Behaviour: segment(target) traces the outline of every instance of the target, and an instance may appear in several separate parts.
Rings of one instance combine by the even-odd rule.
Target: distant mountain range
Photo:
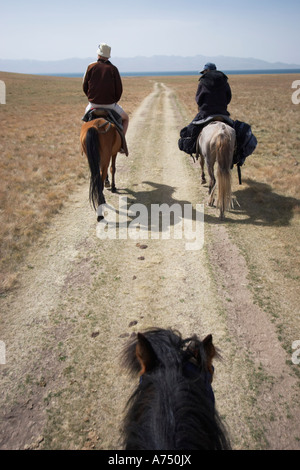
[[[273,63],[253,58],[241,58],[220,56],[212,57],[201,55],[190,57],[157,55],[150,57],[145,57],[141,56],[126,58],[112,57],[111,62],[118,67],[120,73],[149,72],[183,72],[192,71],[199,72],[206,62],[212,62],[216,64],[218,69],[227,71],[244,70],[260,70],[283,69],[300,69],[300,65],[296,64],[288,64],[279,62]],[[96,57],[92,58],[73,58],[55,61],[23,60],[8,60],[0,59],[0,71],[31,74],[84,74],[88,64],[96,60]]]

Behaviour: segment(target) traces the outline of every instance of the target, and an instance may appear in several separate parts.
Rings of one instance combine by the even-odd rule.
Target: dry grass
[[[19,404],[18,395],[12,395],[20,414],[14,414],[29,433],[27,419],[32,423],[32,409],[24,405],[24,390],[32,398],[34,376],[36,384],[44,382],[45,369],[50,364],[44,398],[48,416],[44,445],[55,447],[74,442],[93,444],[92,430],[98,436],[98,422],[111,424],[113,417],[110,412],[119,398],[118,387],[111,387],[114,375],[110,346],[115,347],[115,325],[119,333],[127,330],[126,304],[133,320],[140,307],[143,314],[145,301],[151,306],[149,315],[156,320],[167,304],[168,294],[187,266],[183,263],[177,274],[167,262],[162,272],[172,282],[161,287],[162,296],[144,296],[143,291],[147,286],[148,269],[136,268],[134,250],[128,258],[127,246],[119,253],[119,244],[114,244],[113,252],[103,249],[101,257],[93,257],[97,243],[95,239],[90,246],[85,246],[62,286],[45,289],[45,304],[35,303],[28,316],[18,308],[13,323],[9,316],[10,335],[14,338],[16,360],[12,373],[5,377],[10,380],[20,377],[7,393],[8,398],[15,387],[23,395]],[[230,110],[232,117],[250,123],[259,142],[257,149],[242,170],[243,184],[240,188],[235,177],[233,190],[242,206],[228,213],[225,223],[229,236],[240,249],[247,264],[247,288],[252,289],[254,300],[275,324],[280,341],[291,355],[291,342],[299,339],[299,212],[297,208],[299,191],[299,107],[291,103],[291,83],[297,76],[230,76],[233,95]],[[35,243],[71,192],[88,179],[88,166],[79,151],[80,121],[86,102],[81,90],[81,80],[0,74],[0,78],[6,82],[8,94],[7,106],[0,106],[1,130],[1,207],[0,218],[2,293],[17,284],[18,265],[29,246]],[[236,373],[240,381],[232,401],[236,409],[237,430],[235,434],[239,445],[265,445],[260,427],[264,424],[280,428],[280,413],[294,414],[293,407],[299,400],[273,393],[269,370],[265,375],[250,364],[252,348],[238,350],[239,340],[230,328],[230,306],[221,311],[212,312],[220,302],[215,290],[205,292],[201,278],[188,283],[187,295],[191,295],[191,288],[201,296],[191,300],[193,314],[189,313],[186,306],[178,321],[218,325],[216,334],[221,336],[225,350],[236,352],[225,359],[232,378]],[[178,127],[192,119],[196,113],[194,98],[198,77],[153,77],[124,79],[124,108],[131,114],[142,98],[150,92],[155,81],[163,81],[175,90],[182,114]],[[116,298],[107,291],[103,308],[99,307],[99,295],[85,295],[105,286],[113,292],[117,279],[121,280],[120,267],[126,284],[116,291]],[[220,224],[212,207],[205,211],[205,225],[207,238]],[[90,337],[96,326],[101,325],[108,342],[103,348]],[[139,272],[134,290],[140,295],[132,306],[132,285],[127,266],[128,259],[133,273]],[[39,390],[35,399],[33,412],[39,415],[39,401],[44,393]],[[32,377],[32,383],[23,384],[24,356],[30,359],[26,365],[27,381]],[[81,376],[86,381],[87,389],[78,395]],[[114,391],[107,401],[102,396],[106,386]],[[240,297],[234,297],[223,300],[238,310],[235,300]],[[31,351],[38,351],[47,335],[47,340],[38,359]],[[104,433],[104,442],[94,442],[98,446],[104,446],[111,438]],[[52,311],[52,294],[61,292]],[[36,266],[34,280],[41,271],[41,261]],[[61,383],[63,370],[70,387]],[[208,281],[213,286],[213,263]],[[288,362],[287,371],[291,365],[299,375],[299,367]],[[34,291],[34,286],[29,292],[24,305],[30,304],[28,298]],[[248,429],[254,431],[249,444],[247,435]],[[93,281],[93,288],[84,280],[90,276]],[[198,315],[205,306],[204,321]],[[10,309],[13,304],[10,298],[5,304]],[[153,298],[157,300],[158,312],[153,305]],[[22,325],[26,325],[28,334],[23,334]],[[239,402],[240,390],[246,398]],[[103,384],[103,390],[98,387],[99,377]],[[102,361],[95,360],[100,350]],[[60,432],[64,433],[63,442],[59,441]],[[163,260],[169,259],[162,248]],[[87,355],[82,349],[88,344]],[[239,428],[243,437],[238,440]],[[135,244],[131,244],[131,250],[137,249]],[[231,406],[225,395],[224,402]],[[35,318],[39,308],[43,311]],[[207,187],[198,192],[204,194]],[[37,344],[30,340],[38,338]],[[171,298],[176,304],[176,295]],[[115,323],[108,322],[110,316]]]
[[[51,216],[59,211],[71,192],[89,177],[85,158],[80,154],[79,137],[82,116],[87,102],[81,87],[82,78],[66,78],[33,76],[0,72],[0,79],[6,83],[6,105],[0,105],[1,134],[0,139],[0,169],[1,175],[0,198],[1,203],[0,222],[0,255],[1,259],[0,274],[0,294],[16,285],[18,266],[28,246],[32,245],[51,221]],[[152,90],[152,84],[147,78],[141,79],[124,79],[124,96],[121,103],[130,116],[138,104]]]
[[[0,195],[1,204],[0,221],[0,249],[1,259],[0,292],[13,288],[17,279],[18,263],[22,260],[27,247],[34,243],[51,220],[51,216],[59,211],[71,192],[88,178],[88,168],[79,148],[79,134],[86,101],[81,88],[81,78],[67,78],[32,76],[1,72],[0,77],[6,84],[7,104],[0,107],[1,130],[0,145],[1,154],[0,163],[1,178]],[[297,198],[299,194],[299,145],[300,133],[299,106],[292,104],[291,98],[292,92],[291,85],[298,75],[230,76],[230,83],[234,94],[230,109],[232,118],[250,123],[259,142],[255,155],[251,157],[251,173],[244,173],[252,182],[250,195],[258,205],[263,202],[265,207],[274,201],[269,196],[271,189],[290,197],[293,211],[298,211]],[[124,90],[121,104],[130,116],[139,103],[152,89],[155,78],[123,78]],[[197,111],[194,99],[198,77],[164,77],[163,81],[174,89],[192,120]]]

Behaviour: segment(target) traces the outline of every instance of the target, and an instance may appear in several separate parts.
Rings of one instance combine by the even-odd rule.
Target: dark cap
[[[217,70],[216,65],[212,63],[209,63],[205,64],[205,65],[203,69],[200,73],[204,73],[207,70]]]

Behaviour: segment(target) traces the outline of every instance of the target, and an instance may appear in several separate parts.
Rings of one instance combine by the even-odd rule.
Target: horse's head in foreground
[[[130,371],[135,374],[140,376],[139,384],[128,402],[126,415],[123,428],[124,446],[126,450],[184,450],[227,449],[231,447],[215,407],[215,402],[212,388],[213,368],[212,362],[214,357],[218,355],[212,341],[212,335],[208,336],[202,341],[196,336],[183,340],[179,333],[172,330],[158,329],[153,329],[142,333],[138,333],[136,337],[126,348],[124,352],[124,361]]]

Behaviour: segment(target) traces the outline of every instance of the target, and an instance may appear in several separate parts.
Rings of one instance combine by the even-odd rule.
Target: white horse
[[[234,129],[225,123],[218,121],[213,121],[202,129],[197,142],[197,155],[200,156],[200,161],[202,172],[202,184],[206,183],[204,171],[204,162],[205,160],[210,179],[209,186],[209,195],[208,204],[213,207],[215,199],[215,191],[217,186],[216,206],[220,211],[220,218],[224,220],[224,212],[230,209],[232,204],[231,189],[231,170],[236,139],[236,135]],[[217,161],[216,179],[214,175],[214,166]]]

